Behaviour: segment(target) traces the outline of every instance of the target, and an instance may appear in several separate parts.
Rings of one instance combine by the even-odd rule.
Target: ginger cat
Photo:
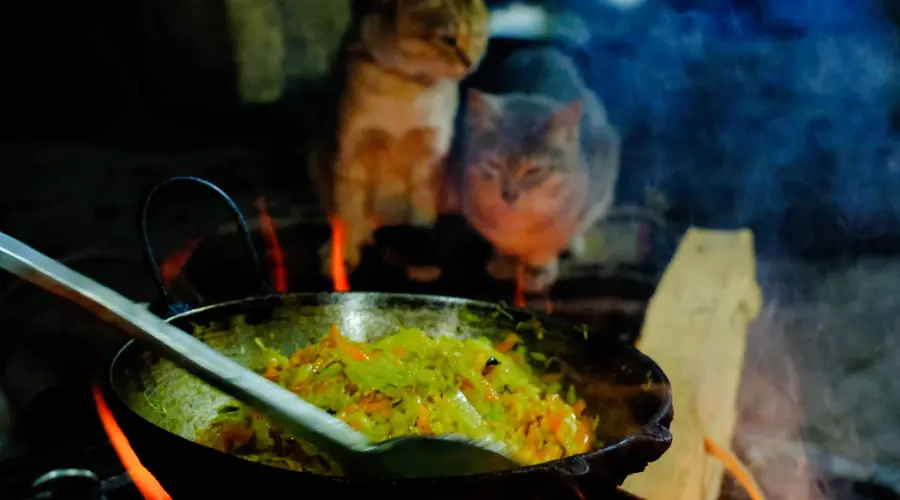
[[[489,14],[483,0],[370,0],[359,14],[345,45],[344,87],[339,106],[335,152],[324,162],[313,162],[313,177],[328,213],[341,219],[344,225],[343,255],[347,269],[352,270],[359,264],[363,246],[369,242],[378,227],[393,225],[431,226],[436,221],[445,161],[450,145],[458,102],[458,83],[477,67],[486,49],[489,32]],[[331,274],[331,243],[323,249],[323,272]]]
[[[495,247],[495,255],[488,267],[488,273],[496,279],[512,279],[517,265],[525,265],[522,289],[533,292],[544,290],[555,282],[558,274],[558,258],[567,247],[577,256],[583,249],[582,233],[610,210],[619,171],[620,138],[608,122],[605,109],[593,92],[586,87],[574,63],[566,54],[550,47],[516,51],[495,69],[499,79],[496,95],[470,89],[464,114],[465,124],[460,134],[462,170],[461,211],[472,226]]]

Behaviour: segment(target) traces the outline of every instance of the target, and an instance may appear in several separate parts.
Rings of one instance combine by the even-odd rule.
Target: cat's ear
[[[548,134],[558,140],[565,142],[572,142],[578,139],[579,126],[582,112],[582,106],[580,100],[574,100],[561,106],[553,111],[548,123]]]
[[[468,89],[467,94],[466,119],[468,124],[473,127],[482,128],[488,127],[493,123],[497,110],[498,104],[493,96],[481,91],[474,89]]]

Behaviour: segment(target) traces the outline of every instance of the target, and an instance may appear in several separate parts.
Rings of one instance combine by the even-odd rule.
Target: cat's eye
[[[446,34],[448,35],[443,35],[439,37],[440,42],[448,46],[455,47],[457,46],[457,40],[456,36],[451,34]]]
[[[524,173],[525,176],[530,176],[528,177],[534,176],[540,173],[541,169],[537,167],[529,167]]]
[[[483,169],[480,171],[482,180],[486,181],[490,181],[494,179],[495,177],[494,173],[488,170]]]

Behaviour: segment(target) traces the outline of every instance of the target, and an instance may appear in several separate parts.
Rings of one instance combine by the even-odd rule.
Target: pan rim
[[[662,368],[651,358],[632,345],[613,339],[605,340],[622,348],[638,361],[644,363],[666,388],[659,407],[639,430],[610,444],[587,452],[547,462],[519,467],[504,471],[452,476],[414,478],[401,480],[386,478],[359,478],[343,476],[331,476],[304,471],[294,471],[252,462],[248,463],[271,469],[298,474],[324,481],[347,484],[379,484],[420,482],[430,484],[458,480],[474,481],[494,477],[524,474],[552,469],[575,475],[591,474],[590,458],[609,453],[640,440],[655,428],[662,428],[668,431],[673,417],[673,397],[671,383]],[[565,329],[578,331],[573,325],[542,313],[508,306],[504,304],[459,297],[387,292],[315,292],[273,293],[232,300],[203,306],[164,319],[170,323],[206,312],[252,302],[291,299],[340,297],[344,300],[356,296],[372,298],[401,299],[444,305],[449,304],[496,308],[512,313],[525,314]],[[138,349],[148,350],[135,339],[126,342],[115,354],[109,364],[106,380],[110,392],[115,396],[117,404],[144,422],[173,437],[199,447],[208,448],[189,439],[160,427],[129,407],[114,379],[120,359],[132,355],[131,351]],[[223,453],[239,460],[244,460],[239,457]],[[656,461],[658,456],[648,462]]]

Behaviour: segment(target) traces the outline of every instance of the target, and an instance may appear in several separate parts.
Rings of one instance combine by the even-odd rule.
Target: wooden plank
[[[647,500],[714,500],[718,498],[723,472],[721,462],[705,455],[703,437],[707,435],[724,447],[730,447],[736,419],[736,406],[748,325],[759,313],[762,297],[756,280],[755,257],[752,232],[748,231],[715,231],[692,228],[686,233],[655,294],[650,302],[638,347],[660,365],[670,379],[673,388],[675,417],[672,425],[673,445],[659,461],[649,465],[645,472],[629,477],[624,484],[625,489]]]

